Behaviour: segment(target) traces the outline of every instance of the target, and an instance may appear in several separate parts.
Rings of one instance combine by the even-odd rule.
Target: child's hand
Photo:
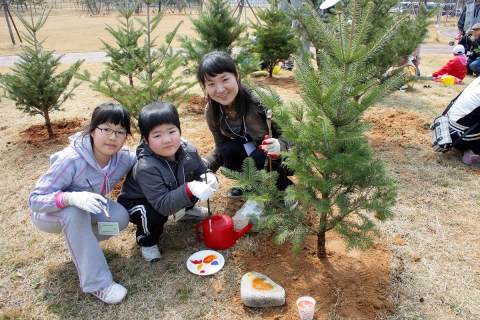
[[[215,190],[210,187],[209,185],[202,182],[197,181],[187,182],[189,189],[194,196],[198,198],[200,202],[203,202],[212,197]]]
[[[259,147],[267,154],[273,159],[277,158],[280,152],[280,144],[278,140],[274,138],[270,138],[270,136],[266,135],[262,143]]]
[[[218,180],[216,176],[211,172],[209,172],[205,174],[205,178],[207,182],[207,186],[208,184],[212,189],[216,191],[219,187]]]
[[[83,191],[85,192],[74,192],[68,193],[68,201],[69,205],[75,206],[85,211],[97,214],[102,212],[101,203],[106,204],[107,200],[99,194]]]

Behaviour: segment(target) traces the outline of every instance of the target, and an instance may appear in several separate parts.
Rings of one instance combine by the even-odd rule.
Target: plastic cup
[[[304,296],[297,299],[296,304],[297,305],[300,317],[301,320],[311,320],[313,319],[315,306],[316,301],[312,297],[306,296]]]

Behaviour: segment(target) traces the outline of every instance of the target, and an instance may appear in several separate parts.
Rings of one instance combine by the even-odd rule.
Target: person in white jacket
[[[449,120],[449,125],[452,141],[456,141],[460,137],[473,126],[476,126],[456,144],[455,148],[463,151],[462,162],[467,165],[480,165],[480,77],[472,81],[461,93],[454,101],[450,108],[442,113],[447,115]]]
[[[63,233],[73,261],[78,271],[81,290],[94,295],[107,304],[119,303],[127,295],[127,290],[119,284],[115,283],[99,243],[126,228],[129,222],[129,216],[126,209],[116,202],[105,198],[118,181],[137,163],[135,153],[124,146],[127,137],[130,133],[130,114],[119,104],[105,103],[95,108],[87,129],[70,137],[70,145],[61,151],[52,155],[50,159],[50,168],[38,181],[29,198],[30,215],[34,224],[43,231],[51,233]],[[100,231],[98,222],[108,223],[109,232]]]

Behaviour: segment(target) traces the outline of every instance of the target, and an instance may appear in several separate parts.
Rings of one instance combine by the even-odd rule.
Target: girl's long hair
[[[205,83],[208,77],[214,77],[219,74],[226,72],[234,74],[237,80],[239,90],[231,106],[239,117],[243,118],[246,113],[247,109],[251,102],[251,95],[242,84],[234,61],[230,55],[225,52],[219,51],[213,51],[206,54],[202,57],[197,74],[197,79],[206,93]],[[219,114],[221,113],[220,108],[221,108],[220,104],[214,100],[207,94],[210,109],[214,116],[215,121],[220,118]]]

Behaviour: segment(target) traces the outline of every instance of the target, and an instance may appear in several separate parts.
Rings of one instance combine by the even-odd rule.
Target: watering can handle
[[[196,236],[199,241],[204,241],[204,237],[200,237],[199,228],[200,226],[201,228],[202,223],[197,223],[199,224],[196,224],[195,228]],[[203,227],[202,230],[203,232]]]

